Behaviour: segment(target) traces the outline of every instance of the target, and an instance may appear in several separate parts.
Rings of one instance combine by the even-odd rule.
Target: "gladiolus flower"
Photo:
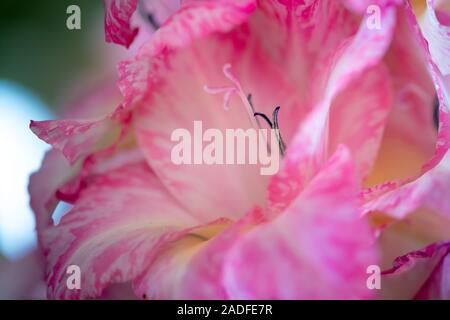
[[[88,103],[87,113],[64,120],[32,122],[31,130],[54,147],[30,182],[31,203],[36,215],[40,245],[47,261],[46,277],[49,298],[98,298],[112,283],[129,283],[138,299],[306,299],[448,298],[450,283],[445,274],[449,267],[450,214],[449,117],[450,85],[450,26],[447,12],[438,8],[438,1],[429,0],[426,15],[420,27],[408,1],[398,0],[195,0],[176,2],[162,14],[153,1],[106,1],[106,40],[129,47],[141,30],[132,21],[141,4],[159,28],[149,34],[136,54],[119,64],[119,85],[123,98],[119,105],[97,111],[97,104]],[[256,165],[175,165],[171,160],[171,132],[178,128],[191,128],[193,121],[201,120],[206,129],[254,128],[253,108],[257,113],[270,116],[276,106],[281,106],[278,122],[286,148],[279,172],[272,176],[261,176]],[[66,287],[67,267],[77,264],[82,272],[80,290],[71,290]],[[372,265],[382,266],[381,291],[367,287],[367,268]],[[60,199],[73,205],[57,224],[53,222],[52,211]],[[432,116],[436,96],[439,103],[437,130]],[[375,16],[365,12],[369,5],[376,5]],[[108,97],[99,104],[108,105]]]

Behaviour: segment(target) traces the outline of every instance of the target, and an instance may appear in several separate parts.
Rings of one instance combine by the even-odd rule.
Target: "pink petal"
[[[434,269],[432,274],[425,284],[420,290],[418,294],[415,297],[415,299],[438,300],[436,299],[446,300],[450,300],[450,277],[449,279],[450,271],[450,256],[448,252],[441,262],[438,268]]]
[[[369,217],[374,228],[378,228],[377,232],[377,244],[380,249],[381,255],[380,268],[385,269],[391,267],[393,259],[432,244],[450,239],[450,217],[442,214],[437,211],[425,207],[421,207],[409,213],[402,220],[393,218],[381,212],[372,213]]]
[[[366,25],[367,21],[363,20],[358,33],[348,41],[343,42],[340,47],[329,59],[326,68],[323,72],[325,81],[323,86],[324,90],[321,98],[307,118],[300,126],[298,132],[289,146],[280,171],[272,180],[269,189],[269,202],[274,212],[279,212],[285,209],[289,204],[307,184],[316,173],[327,158],[329,138],[333,133],[329,131],[329,112],[331,104],[338,94],[342,92],[365,71],[379,64],[391,41],[394,29],[396,16],[394,8],[388,8],[382,12],[384,27],[380,30],[369,30]],[[371,117],[376,124],[374,128],[368,127],[365,133],[377,142],[382,129],[384,115]],[[374,107],[383,112],[388,112],[389,102],[380,100],[381,104]],[[353,89],[349,87],[349,96]],[[375,77],[382,76],[376,72]],[[369,111],[368,116],[374,113]]]
[[[240,216],[255,204],[265,204],[260,195],[264,193],[266,179],[258,178],[258,172],[250,168],[207,168],[200,166],[174,166],[170,160],[170,133],[177,128],[192,128],[193,120],[203,120],[206,128],[249,128],[248,116],[240,101],[235,97],[229,98],[230,111],[226,113],[219,107],[219,98],[211,97],[202,90],[205,85],[224,88],[230,84],[221,71],[223,65],[231,62],[233,72],[245,94],[252,93],[256,110],[270,115],[275,105],[281,105],[280,122],[285,140],[289,143],[298,126],[315,100],[323,96],[323,80],[321,75],[314,81],[306,81],[307,77],[311,77],[314,69],[321,70],[323,61],[342,56],[342,52],[335,53],[344,44],[348,51],[348,58],[344,55],[339,65],[330,74],[330,88],[337,81],[338,75],[361,51],[358,45],[366,37],[364,24],[354,43],[347,45],[346,37],[356,31],[354,22],[337,2],[328,1],[300,8],[305,20],[297,19],[294,24],[294,11],[290,6],[276,2],[259,3],[256,11],[250,16],[251,11],[243,11],[244,6],[233,9],[247,14],[249,21],[241,26],[229,25],[234,30],[226,35],[208,35],[211,30],[205,29],[201,39],[188,48],[179,48],[192,40],[184,39],[173,42],[166,36],[164,46],[158,46],[157,35],[141,52],[134,62],[121,64],[122,89],[125,94],[125,105],[138,104],[136,120],[137,135],[152,167],[165,184],[192,212],[208,214],[218,208],[224,208],[217,216]],[[389,42],[390,29],[394,20],[393,12],[386,13],[386,41],[369,43],[379,50],[368,48],[367,52],[382,52]],[[382,119],[389,106],[389,95],[383,91],[384,96],[376,102],[380,109],[378,115]],[[337,15],[339,19],[332,19],[326,27],[337,31],[331,35],[319,22],[331,15]],[[377,124],[367,130],[376,142],[382,132]],[[209,181],[203,185],[221,185],[223,189],[206,188],[191,182],[196,180]],[[177,27],[175,16],[160,29],[160,34],[172,24]],[[369,57],[363,59],[358,60],[367,61],[367,67],[377,64]],[[277,38],[281,35],[284,41],[295,43],[288,48]],[[178,13],[200,7],[192,5],[183,7]],[[271,35],[261,31],[274,29],[280,31]],[[368,35],[378,41],[378,31]],[[305,48],[300,45],[300,39],[310,44]],[[207,19],[206,26],[212,18],[199,15],[199,19]],[[295,55],[306,59],[293,59]],[[292,83],[302,84],[295,88]],[[215,30],[224,31],[229,30],[220,28]],[[318,83],[314,87],[309,82]],[[269,45],[269,40],[276,45]],[[299,40],[290,39],[295,36]]]
[[[117,1],[109,0],[105,0],[105,34],[107,42],[113,42],[124,46],[128,48],[132,51],[142,46],[154,33],[182,4],[185,0],[166,0],[162,1],[158,0],[121,0]]]
[[[115,121],[107,118],[99,120],[59,120],[37,121],[31,121],[30,128],[39,138],[50,144],[56,149],[62,152],[67,159],[73,164],[82,157],[97,150],[104,148],[118,138],[120,131],[119,124]],[[101,138],[108,137],[105,143]]]
[[[105,10],[105,20],[104,18],[106,42],[113,42],[124,46],[128,48],[133,41],[138,31],[138,29],[131,26],[131,17],[137,8],[138,0],[104,0]]]
[[[341,146],[328,163],[284,213],[268,223],[252,229],[235,244],[225,259],[224,281],[229,296],[234,299],[336,299],[366,298],[371,295],[366,286],[366,268],[377,260],[372,244],[372,239],[366,221],[360,220],[356,195],[359,188],[355,174],[355,168],[350,159],[349,151]]]
[[[185,297],[192,299],[232,299],[227,290],[224,278],[224,270],[228,253],[233,246],[252,228],[262,223],[266,222],[265,214],[260,208],[255,207],[246,215],[212,240],[200,251],[192,258],[187,268],[186,274],[181,285]]]
[[[191,43],[193,39],[203,37],[214,32],[226,32],[245,21],[250,13],[255,9],[255,0],[242,0],[238,1],[222,0],[216,1],[188,1],[183,7],[170,17],[163,27],[158,30],[155,34],[155,38],[150,46],[153,52],[157,52],[167,48],[173,48],[185,46]]]
[[[389,74],[388,69],[384,64],[368,69],[362,78],[357,78],[350,83],[348,88],[336,96],[331,106],[329,116],[329,127],[328,154],[333,154],[338,144],[345,144],[351,151],[361,177],[366,177],[372,168],[375,162],[383,136],[387,118],[393,104],[393,91],[391,78]]]
[[[164,1],[154,0],[144,0],[143,7],[150,13],[155,16],[155,21],[161,25],[181,6],[183,2],[188,2],[185,0],[168,0]],[[193,0],[196,1],[198,0]]]
[[[427,0],[427,5],[426,18],[423,24],[423,33],[427,42],[432,61],[430,65],[440,105],[439,112],[439,132],[436,150],[434,157],[425,165],[425,169],[433,168],[444,156],[450,147],[450,65],[448,57],[450,52],[450,20],[439,21],[437,17],[441,12],[434,9],[435,0]]]
[[[364,185],[371,187],[377,185],[374,189],[381,188],[385,185],[399,186],[401,180],[416,178],[422,171],[422,165],[432,157],[435,151],[436,135],[436,130],[433,118],[433,109],[435,97],[435,91],[432,79],[428,70],[426,53],[419,38],[410,23],[404,9],[398,11],[398,19],[393,41],[385,59],[389,69],[394,89],[394,105],[388,119],[376,163]],[[417,128],[421,128],[421,135],[417,134]]]
[[[207,216],[212,214],[216,216],[239,217],[256,203],[263,204],[266,178],[260,175],[259,166],[227,165],[174,165],[171,160],[171,148],[176,144],[170,141],[171,134],[175,129],[184,128],[192,132],[194,120],[202,120],[204,129],[217,128],[224,134],[226,129],[237,128],[247,129],[251,127],[248,114],[244,105],[249,102],[232,95],[229,100],[230,106],[228,111],[222,110],[222,96],[210,94],[204,90],[205,85],[221,87],[236,85],[235,80],[239,81],[243,90],[242,94],[252,93],[254,106],[259,111],[270,115],[278,103],[283,102],[282,120],[292,118],[298,103],[295,87],[288,84],[281,70],[267,59],[259,45],[250,39],[244,40],[248,36],[245,25],[228,34],[214,34],[199,40],[189,48],[174,50],[154,59],[157,65],[151,74],[152,82],[147,89],[149,93],[142,104],[136,108],[135,125],[139,142],[150,164],[158,176],[172,193],[192,212],[198,215]],[[292,132],[294,128],[292,120],[283,124],[283,134]],[[224,72],[224,67],[232,61],[231,71],[235,78]],[[140,87],[146,84],[134,81],[135,85]],[[142,56],[142,63],[149,59]],[[219,184],[222,188],[210,188]]]
[[[400,139],[405,147],[395,152],[395,148],[381,153],[381,162],[389,163],[389,160],[398,158],[397,154],[402,156],[403,161],[396,160],[392,161],[395,165],[390,164],[391,170],[384,168],[377,170],[386,172],[380,177],[385,181],[364,191],[363,196],[369,203],[366,209],[373,210],[382,209],[395,216],[402,217],[422,204],[427,205],[447,213],[449,209],[445,200],[438,199],[437,195],[446,193],[447,184],[440,175],[448,170],[447,160],[443,160],[450,146],[450,137],[448,88],[446,84],[447,77],[442,74],[439,68],[446,68],[437,53],[429,53],[427,44],[420,33],[419,27],[410,7],[406,6],[405,10],[400,16],[398,41],[406,41],[397,46],[397,51],[392,54],[398,55],[397,60],[406,61],[401,55],[404,50],[412,50],[408,39],[415,38],[422,46],[424,54],[428,59],[428,64],[440,102],[440,110],[439,115],[440,121],[435,150],[430,142],[436,139],[431,127],[432,123],[432,98],[427,82],[415,81],[416,99],[404,103],[404,109],[396,108],[387,128],[386,139]],[[438,20],[426,20],[424,28],[429,43],[435,42],[444,44],[450,41],[449,37],[434,31],[441,26],[431,23]],[[420,61],[418,56],[416,64],[412,61],[407,62],[410,66],[397,73],[408,79],[427,79],[423,71],[416,73],[412,65],[417,66]],[[389,179],[389,172],[395,173],[397,179]],[[379,200],[373,200],[385,192],[389,192]],[[417,135],[417,127],[422,129],[422,135]],[[406,186],[398,191],[394,190],[402,186]],[[392,157],[382,158],[390,153]],[[436,194],[431,190],[436,187]],[[428,104],[429,108],[422,108]],[[399,206],[401,200],[405,201]],[[430,37],[430,32],[435,35]],[[429,14],[432,7],[429,7]]]
[[[408,299],[417,298],[421,299],[425,298],[432,299],[450,299],[450,280],[448,276],[450,245],[449,241],[440,243],[433,244],[421,250],[409,253],[396,259],[392,268],[383,272],[380,297],[384,299]]]
[[[28,188],[30,195],[30,205],[34,212],[38,230],[43,229],[52,224],[53,213],[59,201],[63,201],[69,203],[75,202],[79,197],[81,192],[91,175],[103,173],[117,168],[131,161],[143,160],[142,153],[137,148],[130,148],[129,142],[130,136],[121,136],[117,141],[107,148],[97,151],[91,154],[71,165],[63,155],[58,150],[54,149],[50,150],[45,156],[41,168],[36,172],[31,175]],[[40,232],[38,234],[39,240],[42,241]]]
[[[155,33],[151,40],[140,50],[138,55],[132,59],[119,63],[119,86],[125,99],[123,103],[125,107],[144,98],[149,89],[159,81],[157,75],[159,71],[164,63],[165,55],[171,50],[180,47],[188,46],[194,40],[216,32],[226,32],[245,21],[255,7],[254,0],[243,0],[236,3],[228,0],[223,0],[219,1],[201,2],[193,1],[189,2],[180,9]]]
[[[52,149],[46,153],[41,168],[30,176],[28,189],[30,194],[30,205],[35,214],[37,227],[38,230],[46,227],[52,223],[51,215],[58,202],[56,191],[73,177],[79,169],[78,167],[71,167],[67,160],[64,157],[58,150]]]
[[[423,27],[426,39],[424,39],[411,7],[407,4],[399,19],[401,38],[399,34],[398,40],[403,44],[397,46],[397,51],[393,55],[398,55],[397,60],[404,62],[404,49],[421,54],[419,50],[411,50],[411,45],[417,46],[414,41],[419,44],[427,63],[440,102],[439,115],[439,131],[435,145],[434,150],[430,150],[430,142],[433,136],[430,132],[431,123],[431,107],[425,108],[422,106],[431,106],[432,102],[426,82],[419,79],[428,79],[419,66],[421,62],[412,63],[407,59],[411,64],[405,65],[402,70],[403,76],[414,80],[416,96],[412,103],[406,103],[407,109],[402,110],[393,110],[397,112],[392,118],[391,124],[386,131],[392,131],[391,136],[403,137],[405,145],[417,146],[419,156],[414,167],[403,173],[398,179],[390,179],[369,189],[365,193],[365,197],[370,199],[382,193],[396,188],[417,178],[437,165],[445,155],[450,146],[449,103],[449,87],[447,77],[441,73],[440,68],[445,68],[445,63],[436,51],[441,52],[435,47],[448,42],[448,36],[438,29],[442,28],[435,19],[426,18]],[[417,136],[416,127],[423,128],[423,134]],[[432,8],[429,2],[428,15],[433,14]],[[402,41],[413,38],[410,45]],[[403,159],[407,159],[412,156],[406,157],[401,153]],[[433,54],[429,50],[434,46]],[[402,163],[399,168],[406,166]]]
[[[44,262],[41,253],[36,250],[16,261],[8,261],[2,257],[0,257],[0,281],[1,285],[0,290],[0,299],[5,300],[13,300],[45,299],[45,292],[46,288],[44,280]]]
[[[152,262],[146,272],[144,273],[134,281],[134,287],[137,295],[146,299],[195,299],[199,298],[208,299],[224,298],[223,292],[219,289],[216,291],[208,281],[213,281],[213,285],[217,286],[220,280],[217,273],[219,269],[224,252],[212,250],[212,246],[218,250],[219,239],[208,237],[214,237],[225,229],[230,225],[230,221],[224,219],[220,219],[211,223],[198,228],[193,229],[183,237],[169,245],[165,247],[163,252]],[[237,230],[233,225],[232,230]],[[221,240],[224,237],[219,236]],[[220,246],[221,249],[226,246]]]
[[[189,215],[164,191],[162,185],[143,162],[130,163],[106,173],[91,176],[72,210],[64,216],[58,225],[39,230],[43,241],[43,247],[47,260],[47,272],[48,294],[50,298],[82,298],[99,296],[109,284],[126,282],[133,279],[145,270],[165,242],[174,240],[180,237],[191,228],[199,224],[198,220]],[[68,290],[66,284],[67,277],[66,270],[69,265],[76,265],[80,267],[82,275],[81,290]]]
[[[213,238],[205,239],[198,235],[199,230],[193,233],[190,238],[185,238],[183,243],[176,244],[159,256],[146,272],[134,282],[138,296],[154,299],[230,299],[223,282],[223,269],[227,254],[233,244],[240,240],[248,229],[264,221],[264,215],[259,208],[254,208],[244,217],[231,225],[222,223],[222,225],[218,223],[212,226],[220,227],[212,232]]]
[[[107,84],[96,87],[89,92],[85,92],[73,102],[67,105],[64,117],[80,119],[104,119],[102,120],[61,120],[38,122],[32,122],[32,129],[48,142],[53,143],[55,148],[48,152],[44,158],[41,168],[30,177],[29,189],[31,206],[36,216],[38,230],[52,223],[51,215],[59,200],[64,196],[66,201],[77,193],[82,177],[88,173],[95,163],[100,162],[104,163],[109,152],[113,151],[124,138],[126,129],[122,128],[122,134],[108,131],[113,127],[120,131],[120,122],[104,116],[114,111],[115,104],[118,99],[118,89],[113,85]],[[108,145],[108,136],[116,141],[109,141],[112,145]],[[72,128],[67,127],[74,124]]]
[[[427,10],[425,16],[425,21],[422,23],[424,36],[428,42],[430,53],[434,62],[443,76],[447,76],[450,75],[450,62],[448,58],[450,54],[450,20],[439,19],[439,15],[444,16],[445,12],[442,12],[435,9],[435,0],[427,0]]]

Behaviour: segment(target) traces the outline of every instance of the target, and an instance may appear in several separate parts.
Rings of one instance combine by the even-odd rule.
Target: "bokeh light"
[[[52,117],[45,105],[35,96],[24,88],[4,80],[0,80],[0,137],[0,148],[1,152],[0,163],[0,246],[1,254],[10,259],[18,259],[35,246],[36,241],[34,217],[29,206],[29,198],[27,190],[29,175],[40,167],[41,160],[45,152],[49,147],[43,142],[36,138],[30,130],[25,130],[30,120],[44,120]]]

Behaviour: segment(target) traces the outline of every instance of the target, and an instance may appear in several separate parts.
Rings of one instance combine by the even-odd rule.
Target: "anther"
[[[283,156],[285,154],[286,146],[281,135],[279,127],[278,118],[278,114],[280,110],[280,106],[277,106],[273,112],[272,116],[273,120],[272,121],[263,113],[258,112],[254,112],[254,116],[257,120],[258,118],[256,117],[261,117],[268,123],[271,128],[271,129],[275,130],[276,137],[279,145],[280,154]]]
[[[436,96],[433,102],[433,121],[436,129],[440,128],[439,127],[439,100],[437,96]]]
[[[278,115],[280,108],[280,106],[277,106],[274,111],[273,114],[273,129],[277,130],[276,131],[277,138],[279,145],[281,155],[283,156],[285,152],[286,148],[286,146],[282,138],[279,127],[278,120]]]
[[[158,30],[160,27],[160,25],[156,20],[153,14],[154,13],[147,13],[147,19],[148,21],[154,29],[154,30]]]

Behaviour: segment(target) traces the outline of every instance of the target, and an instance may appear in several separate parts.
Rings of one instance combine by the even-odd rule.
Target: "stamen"
[[[236,89],[233,87],[210,87],[205,85],[204,88],[205,91],[210,94],[224,94],[223,103],[223,107],[225,110],[229,110],[229,104],[232,94],[236,92]]]
[[[256,117],[258,116],[263,118],[269,125],[272,129],[273,127],[273,125],[270,119],[263,113],[255,112],[254,115]]]
[[[238,80],[231,71],[231,64],[225,64],[223,67],[223,72],[226,78],[230,80],[234,85],[229,87],[214,87],[204,86],[205,91],[209,93],[215,94],[220,93],[225,93],[224,100],[224,105],[225,109],[228,109],[228,105],[230,98],[233,93],[237,93],[237,94],[243,103],[248,116],[248,118],[253,128],[258,129],[259,127],[257,122],[253,114],[253,106],[251,105]]]
[[[280,106],[277,106],[273,112],[273,121],[270,120],[264,113],[256,112],[254,113],[254,117],[262,117],[269,125],[275,131],[276,136],[279,146],[280,153],[283,157],[284,156],[286,148],[286,146],[281,135],[279,127],[278,118],[278,114],[280,110]]]
[[[252,95],[251,93],[247,95],[247,99],[253,111],[255,111],[252,100]]]
[[[252,95],[251,93],[247,95],[247,99],[249,104],[250,104],[252,111],[255,117],[255,110],[252,100]],[[258,117],[257,119],[256,117],[256,121],[259,129],[261,129],[261,124]]]
[[[278,115],[280,108],[280,106],[277,106],[274,111],[273,114],[273,129],[276,130],[277,139],[279,143],[280,152],[282,156],[284,156],[286,148],[286,146],[282,138],[279,127],[278,120]]]

